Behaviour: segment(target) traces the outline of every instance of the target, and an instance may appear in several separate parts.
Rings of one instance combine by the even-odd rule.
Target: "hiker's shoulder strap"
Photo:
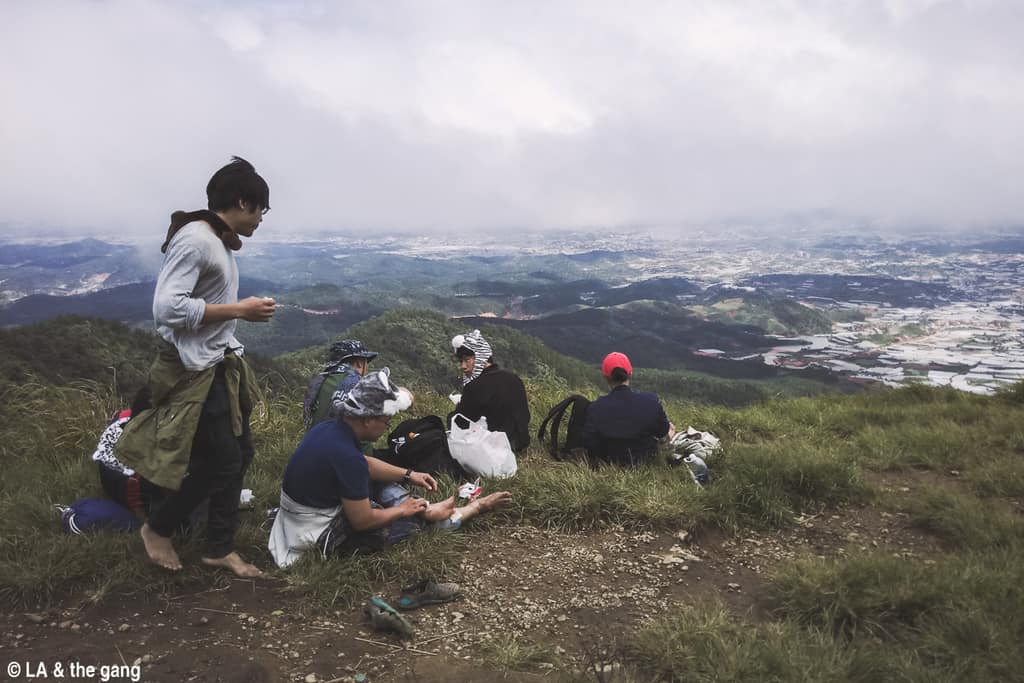
[[[557,424],[568,405],[576,399],[579,395],[572,395],[560,401],[550,409],[541,424],[538,433],[538,438],[542,439],[545,437],[547,426],[552,420],[556,420],[553,430],[557,432]]]
[[[323,373],[318,373],[311,381],[304,396],[303,407],[303,417],[305,425],[308,428],[312,426],[314,414],[318,411],[319,403],[318,397],[321,389],[327,378],[327,374]]]
[[[551,423],[551,437],[549,451],[552,457],[557,457],[558,449],[557,441],[558,439],[558,431],[565,413],[570,404],[575,404],[580,401],[589,402],[586,398],[578,394],[572,394],[558,403],[549,410],[548,414],[543,420],[538,432],[538,440],[543,442],[546,434],[548,424]]]

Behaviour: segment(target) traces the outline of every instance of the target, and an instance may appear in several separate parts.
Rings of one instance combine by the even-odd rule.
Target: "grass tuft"
[[[585,464],[535,459],[527,466],[522,466],[516,478],[506,481],[488,483],[488,490],[506,488],[513,493],[514,501],[507,515],[515,516],[520,521],[558,530],[580,530],[597,528],[610,524],[663,528],[675,524],[690,524],[706,516],[705,494],[685,472],[664,464],[629,470],[608,466],[593,471]]]
[[[799,443],[777,442],[756,447],[742,446],[732,448],[716,467],[716,480],[708,490],[709,504],[713,511],[709,520],[722,527],[734,529],[743,526],[779,526],[789,524],[794,515],[805,509],[865,500],[870,496],[870,490],[853,461],[842,454]]]
[[[831,634],[853,647],[872,642],[884,642],[893,651],[915,652],[922,665],[955,680],[1008,680],[1017,677],[1024,668],[1024,653],[1019,646],[1024,633],[1024,560],[1019,548],[951,556],[930,564],[875,554],[832,563],[808,558],[779,569],[769,583],[769,598],[777,618]]]
[[[1003,509],[1001,505],[983,502],[975,497],[942,489],[933,488],[926,490],[911,502],[912,519],[917,526],[936,535],[957,549],[989,550],[1024,546],[1024,520],[1020,515]]]
[[[557,660],[553,647],[549,644],[535,644],[528,641],[517,639],[509,635],[500,635],[492,639],[483,641],[479,646],[479,657],[493,667],[501,671],[522,671],[536,668],[541,664],[551,664]]]
[[[375,594],[383,584],[395,587],[410,584],[419,578],[428,578],[440,581],[445,579],[449,567],[457,563],[468,544],[467,535],[428,531],[403,542],[401,546],[388,548],[372,555],[352,558],[331,558],[324,560],[314,552],[307,553],[286,571],[279,572],[306,604],[323,611],[351,607]]]
[[[815,681],[942,680],[926,676],[910,653],[887,651],[872,642],[856,648],[847,647],[827,632],[790,622],[754,625],[734,617],[722,606],[715,602],[702,605],[682,607],[677,613],[651,622],[634,635],[625,648],[627,661],[641,673],[637,680],[710,682],[715,681]]]

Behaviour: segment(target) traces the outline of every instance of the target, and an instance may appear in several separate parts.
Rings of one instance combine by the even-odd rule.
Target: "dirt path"
[[[926,557],[940,551],[935,542],[908,526],[906,517],[868,507],[801,517],[792,528],[728,538],[695,538],[683,531],[656,534],[615,528],[587,534],[564,534],[527,527],[502,527],[472,536],[472,548],[447,577],[463,585],[463,599],[409,613],[418,635],[408,646],[388,634],[371,632],[358,609],[314,618],[300,614],[284,582],[219,578],[220,586],[126,601],[110,598],[104,603],[38,613],[0,614],[0,663],[35,667],[43,661],[51,672],[54,662],[98,667],[120,665],[129,670],[108,671],[110,681],[132,680],[132,665],[142,681],[359,681],[493,681],[497,662],[518,663],[504,680],[536,680],[552,667],[578,669],[594,662],[614,666],[616,643],[648,618],[714,594],[739,615],[755,619],[766,617],[760,600],[763,577],[777,562],[807,553],[828,557],[877,547],[905,557]],[[383,586],[381,595],[395,595],[399,586]],[[547,661],[529,661],[531,653],[542,653]]]

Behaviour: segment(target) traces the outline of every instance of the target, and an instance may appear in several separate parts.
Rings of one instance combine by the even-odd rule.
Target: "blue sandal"
[[[444,603],[455,599],[461,595],[461,590],[457,583],[437,583],[424,579],[411,586],[404,588],[396,603],[397,607],[402,610],[412,610],[427,605]]]

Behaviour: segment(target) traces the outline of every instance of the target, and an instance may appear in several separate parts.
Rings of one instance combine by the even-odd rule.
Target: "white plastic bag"
[[[515,475],[517,471],[517,461],[506,434],[501,431],[490,431],[483,416],[474,422],[459,413],[452,417],[448,439],[451,456],[468,472],[482,476],[503,478]],[[458,417],[470,424],[466,429],[458,426]]]

